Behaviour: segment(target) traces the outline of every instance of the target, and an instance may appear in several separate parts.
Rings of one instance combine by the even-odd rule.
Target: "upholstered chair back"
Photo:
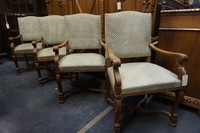
[[[31,41],[36,40],[42,36],[41,33],[39,22],[39,18],[37,17],[31,16],[27,16],[29,17],[19,17],[18,19],[18,23],[19,31],[22,36],[22,41]]]
[[[43,44],[46,45],[53,45],[62,43],[65,39],[66,41],[65,34],[66,30],[65,32],[64,18],[63,16],[55,15],[52,15],[43,17],[38,18],[40,19],[40,25],[43,38]]]
[[[101,48],[99,43],[99,39],[101,39],[101,20],[100,15],[82,14],[73,14],[75,15],[70,15],[64,16],[65,20],[65,25],[66,37],[68,41],[69,47],[71,49],[97,49]]]
[[[106,44],[112,48],[116,56],[120,58],[139,57],[143,57],[150,56],[151,52],[148,46],[148,45],[151,41],[151,14],[149,13],[143,13],[132,11],[125,11],[127,12],[123,12],[108,14],[105,15],[105,28]]]

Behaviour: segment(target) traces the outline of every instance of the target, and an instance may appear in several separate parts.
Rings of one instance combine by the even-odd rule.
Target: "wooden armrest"
[[[187,61],[187,55],[182,53],[172,52],[160,49],[161,48],[158,48],[152,44],[149,44],[149,47],[157,52],[159,52],[161,54],[172,56],[174,56],[178,58],[180,64],[181,63],[185,61]]]
[[[59,49],[67,45],[68,44],[68,40],[65,40],[64,42],[60,44],[53,47],[53,50],[56,54],[59,50]]]
[[[107,45],[106,45],[102,39],[99,40],[99,41],[102,47],[106,48]]]
[[[68,44],[68,40],[65,40],[64,42],[60,44],[53,47],[53,51],[55,52],[54,61],[56,69],[57,70],[59,70],[58,63],[59,65],[59,49],[67,45]]]
[[[33,41],[32,42],[33,47],[36,48],[36,45],[39,41],[40,43],[43,39],[43,37],[38,38],[37,40]]]
[[[15,37],[9,37],[10,45],[11,50],[12,48],[12,52],[14,52],[14,46],[15,48],[14,44],[14,40],[18,39],[22,37],[22,35],[19,35]]]
[[[22,37],[22,35],[19,35],[15,37],[9,37],[9,41],[15,41],[13,40],[18,39]]]
[[[108,46],[107,49],[108,51],[108,55],[112,63],[113,67],[120,67],[121,65],[121,60],[116,56],[114,54],[111,48]]]

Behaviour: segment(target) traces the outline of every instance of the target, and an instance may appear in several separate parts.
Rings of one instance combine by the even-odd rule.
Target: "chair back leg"
[[[13,61],[14,61],[16,68],[16,75],[19,76],[20,74],[20,69],[18,64],[17,55],[15,53],[12,57]]]
[[[28,68],[30,66],[29,63],[28,59],[27,54],[24,54],[25,61]]]
[[[60,74],[58,72],[56,75],[56,79],[58,87],[58,90],[59,94],[58,92],[59,97],[59,101],[60,103],[64,103],[64,96],[61,82]]]
[[[114,120],[114,133],[120,133],[120,120],[121,108],[122,100],[121,102],[121,97],[119,96],[116,97],[115,95],[115,104],[114,102],[115,107]]]
[[[170,126],[176,126],[177,124],[177,120],[178,116],[177,113],[178,107],[183,99],[184,95],[184,91],[182,90],[177,90],[175,93],[176,97],[171,110],[170,123],[169,121]]]
[[[40,66],[39,62],[35,62],[35,66],[37,71],[38,77],[39,86],[41,87],[45,85],[44,84],[42,78],[41,71],[40,70]]]

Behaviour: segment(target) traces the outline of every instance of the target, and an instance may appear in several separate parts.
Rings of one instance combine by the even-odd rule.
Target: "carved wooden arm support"
[[[114,86],[115,94],[117,95],[121,95],[121,78],[119,70],[119,68],[121,65],[121,60],[116,56],[115,55],[112,50],[109,46],[107,46],[108,56],[112,64],[113,68],[114,77],[115,81],[115,88]]]
[[[101,46],[105,48],[106,50],[106,46],[107,46],[101,38],[99,41]]]
[[[172,52],[160,49],[161,48],[158,48],[152,44],[149,44],[149,47],[159,53],[164,55],[171,56],[175,57],[176,58],[179,65],[178,69],[179,71],[178,76],[179,74],[179,79],[183,78],[182,77],[182,75],[186,75],[186,70],[183,64],[183,62],[187,61],[187,57],[188,58],[186,54],[174,52]]]
[[[33,49],[34,57],[35,61],[38,60],[37,55],[37,51],[38,53],[37,48],[37,43],[42,41],[43,39],[43,37],[40,37],[40,38],[34,41],[32,41]]]
[[[64,42],[60,44],[53,47],[53,50],[55,53],[54,61],[57,71],[58,69],[59,55],[59,49],[67,45],[68,47],[68,42],[66,39]],[[68,54],[68,53],[67,52],[67,54]]]
[[[109,46],[107,47],[109,59],[111,60],[113,68],[114,67],[120,67],[121,65],[121,60],[116,56],[114,54],[111,48]]]
[[[9,37],[10,45],[11,50],[14,51],[14,46],[15,48],[14,44],[14,40],[19,39],[23,36],[21,35],[19,35],[15,37]]]
[[[40,37],[40,38],[34,41],[32,41],[32,46],[33,44],[34,50],[35,48],[37,53],[37,48],[36,50],[37,46],[37,43],[42,41],[43,39],[43,37]]]

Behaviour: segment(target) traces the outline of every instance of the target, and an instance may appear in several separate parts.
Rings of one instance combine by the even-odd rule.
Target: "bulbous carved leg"
[[[115,110],[114,114],[115,112],[114,117],[114,133],[120,133],[120,121],[121,107],[121,98],[116,98],[115,96]]]
[[[12,58],[15,64],[16,68],[16,75],[19,76],[20,74],[20,70],[17,59],[17,55],[13,55]]]
[[[106,71],[105,76],[105,92],[106,90],[105,94],[105,98],[107,101],[109,97],[110,99],[110,85],[108,75]]]
[[[35,66],[37,71],[38,77],[39,86],[41,87],[44,86],[44,85],[41,74],[39,62],[35,62]]]
[[[58,87],[59,101],[60,103],[64,103],[64,96],[61,82],[60,76],[61,75],[57,73],[56,75],[56,79]]]
[[[177,113],[178,107],[182,100],[184,96],[184,91],[183,90],[179,90],[175,92],[176,96],[175,100],[172,107],[171,112],[170,123],[169,121],[170,126],[176,126],[177,124],[177,120],[178,116]]]
[[[24,54],[25,60],[27,67],[31,66],[30,65],[28,59],[27,54]]]

